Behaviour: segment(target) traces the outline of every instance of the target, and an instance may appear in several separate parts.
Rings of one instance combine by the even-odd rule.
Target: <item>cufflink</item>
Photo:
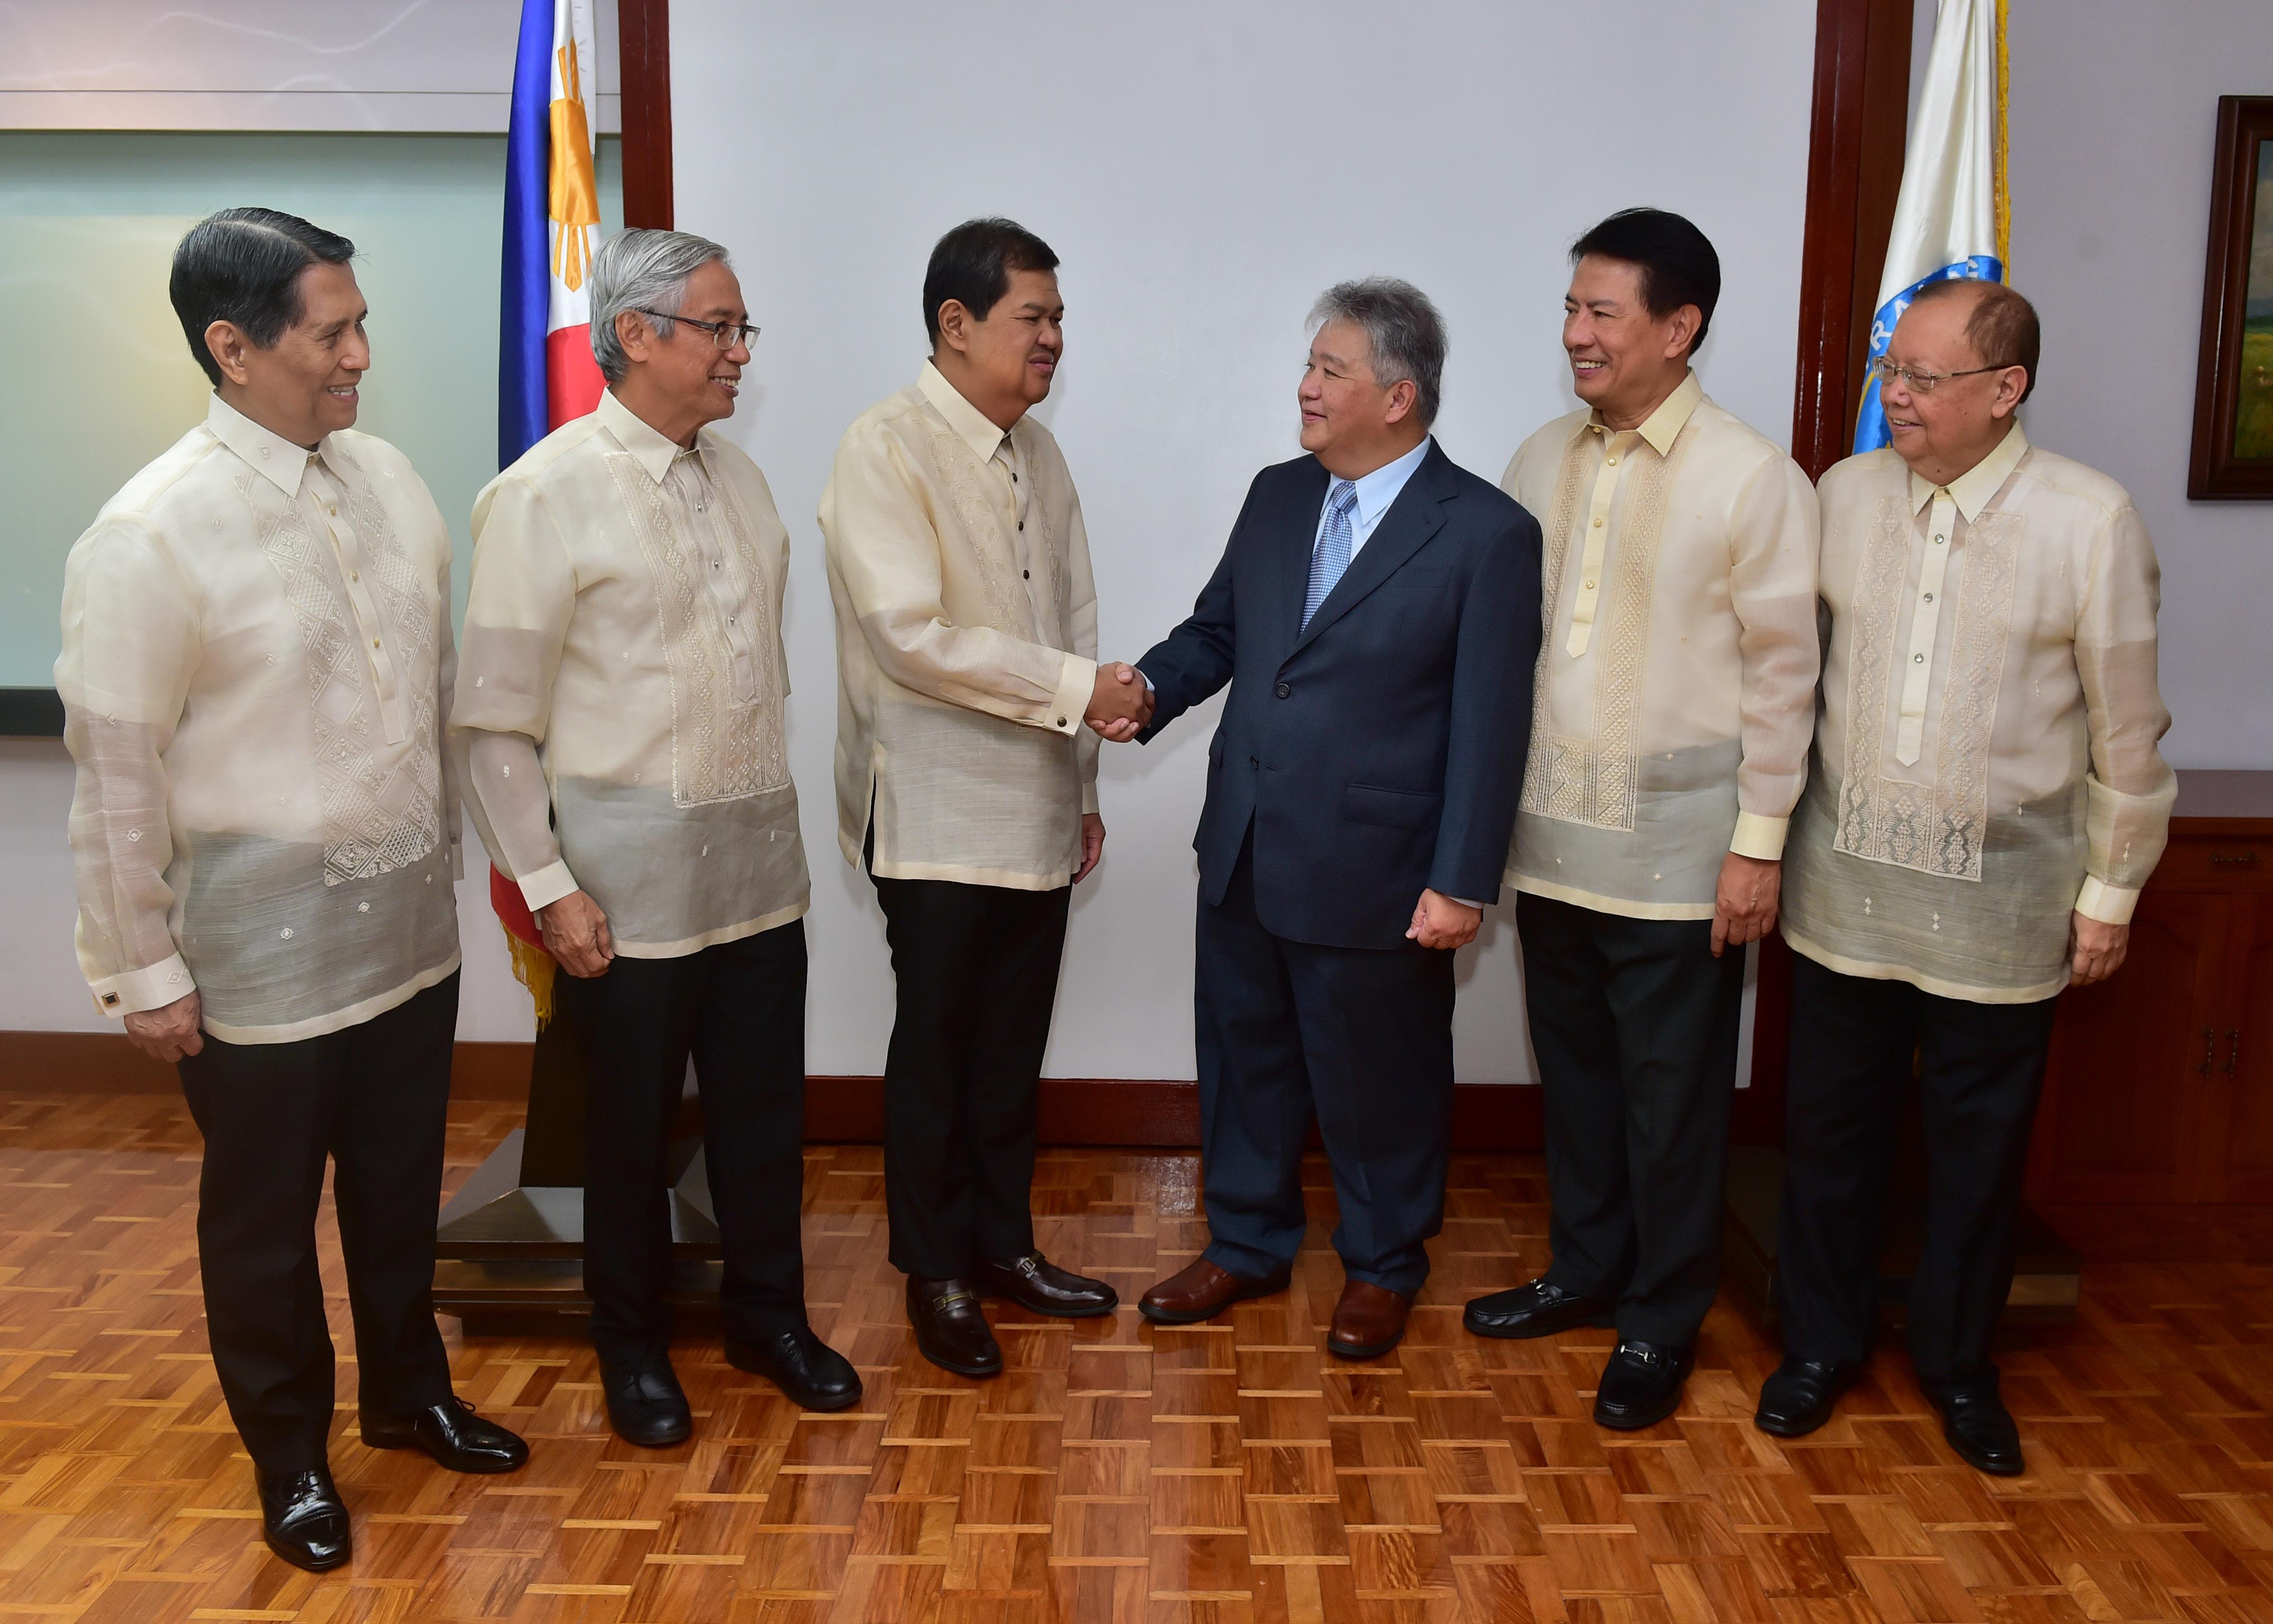
[[[105,1008],[116,1007],[120,1001],[120,996],[116,992],[101,994],[101,1002]]]

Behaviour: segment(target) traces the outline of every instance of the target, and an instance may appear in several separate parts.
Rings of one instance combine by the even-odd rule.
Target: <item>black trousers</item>
[[[1615,1298],[1620,1336],[1677,1348],[1692,1344],[1716,1291],[1744,962],[1741,947],[1711,955],[1711,921],[1635,919],[1525,893],[1516,902],[1530,1030],[1544,1089],[1545,1143],[1550,1195],[1551,1283],[1573,1293]]]
[[[1795,954],[1788,1091],[1787,1168],[1779,1225],[1779,1286],[1785,1350],[1798,1358],[1849,1363],[1867,1358],[1877,1338],[1878,1271],[1887,1197],[1900,1119],[1917,1055],[1927,1167],[1925,1241],[1910,1292],[1907,1334],[1920,1383],[1937,1397],[1996,1389],[1997,1372],[1987,1349],[2010,1287],[2022,1175],[2052,1029],[2057,998],[2021,1005],[1984,1004],[1932,995],[1904,983],[1848,977]]]
[[[1454,954],[1409,945],[1383,951],[1303,944],[1271,933],[1255,910],[1251,834],[1219,906],[1197,906],[1195,1022],[1203,1133],[1203,1192],[1212,1237],[1204,1256],[1229,1272],[1251,1280],[1272,1276],[1294,1262],[1307,1227],[1299,1169],[1308,1131],[1315,1119],[1329,1159],[1341,1216],[1332,1239],[1348,1276],[1413,1296],[1429,1272],[1425,1243],[1442,1230],[1452,1104]]]
[[[1013,1260],[1034,1249],[1031,1205],[1039,1074],[1051,1024],[1069,909],[1070,886],[1041,892],[951,881],[873,878],[882,910],[896,984],[896,1009],[885,1072],[886,1188],[891,1263],[909,1275],[929,1279],[967,1277],[979,1262]]]
[[[335,1208],[355,1336],[360,1403],[379,1412],[404,1414],[448,1401],[453,1391],[447,1355],[433,1316],[431,1288],[459,977],[455,974],[384,1014],[334,1033],[281,1044],[237,1044],[205,1036],[203,1051],[177,1063],[186,1100],[205,1141],[196,1228],[210,1345],[229,1411],[256,1466],[270,1473],[296,1473],[325,1463],[334,1398],[334,1362],[320,1281],[315,1228],[328,1157],[335,1168]]]
[[[633,1364],[665,1352],[671,1331],[668,1147],[691,1055],[702,1104],[705,1164],[724,1251],[721,1313],[727,1337],[749,1341],[806,1322],[800,1231],[806,954],[802,920],[675,958],[616,958],[600,977],[559,977],[554,985],[587,1056],[584,1278],[592,1302],[592,1341],[604,1361]]]

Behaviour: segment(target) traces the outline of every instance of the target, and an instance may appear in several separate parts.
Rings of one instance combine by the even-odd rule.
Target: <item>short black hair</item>
[[[1722,281],[1719,258],[1709,239],[1687,218],[1655,208],[1638,207],[1616,212],[1579,238],[1570,250],[1572,264],[1593,255],[1632,264],[1639,271],[1641,299],[1652,317],[1662,321],[1685,305],[1696,305],[1701,318],[1688,351],[1692,355],[1703,342],[1717,303]]]
[[[924,315],[927,333],[935,349],[941,339],[937,311],[949,299],[960,301],[977,320],[985,320],[994,305],[1007,294],[1014,271],[1054,271],[1059,265],[1058,257],[1040,237],[1005,217],[989,217],[968,221],[952,228],[937,242],[929,259],[923,287]]]
[[[272,348],[303,316],[304,305],[296,282],[302,272],[315,263],[347,264],[356,252],[352,241],[294,215],[261,207],[235,207],[215,213],[191,228],[176,248],[171,268],[169,293],[194,358],[216,387],[222,375],[206,342],[206,330],[216,320],[234,323],[259,348]]]
[[[1911,297],[1910,305],[1969,295],[1975,299],[1964,332],[1984,366],[1999,368],[2020,365],[2028,375],[2021,399],[2024,403],[2036,386],[2041,348],[2040,318],[2030,302],[2015,290],[2001,283],[1977,279],[1951,278],[1926,284]]]

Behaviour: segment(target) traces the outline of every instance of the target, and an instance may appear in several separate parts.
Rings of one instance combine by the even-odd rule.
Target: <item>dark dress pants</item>
[[[1845,976],[1795,954],[1788,1089],[1787,1165],[1778,1231],[1779,1297],[1786,1351],[1803,1359],[1857,1364],[1872,1353],[1879,1322],[1878,1270],[1888,1187],[1902,1115],[1917,1058],[1927,1176],[1924,1246],[1910,1290],[1907,1335],[1920,1384],[1937,1397],[1996,1390],[1997,1373],[1988,1346],[2010,1288],[2022,1175],[2053,1025],[2058,998],[2010,1006],[1939,997],[1901,982]]]
[[[1212,1238],[1204,1256],[1243,1279],[1268,1279],[1293,1264],[1307,1229],[1300,1170],[1307,1133],[1315,1119],[1331,1165],[1341,1216],[1332,1239],[1348,1276],[1412,1297],[1429,1272],[1425,1242],[1441,1231],[1448,1159],[1452,1078],[1453,954],[1408,944],[1382,951],[1296,942],[1271,933],[1256,913],[1251,834],[1219,906],[1197,905],[1195,1027],[1203,1133],[1203,1191]]]
[[[209,1340],[223,1396],[254,1464],[269,1474],[292,1474],[324,1464],[334,1401],[334,1364],[319,1273],[316,1226],[327,1158],[334,1164],[335,1213],[344,1260],[361,1403],[375,1411],[401,1415],[448,1402],[453,1391],[447,1355],[432,1313],[431,1289],[459,977],[455,973],[389,1011],[334,1033],[283,1044],[230,1044],[206,1035],[202,1051],[177,1064],[187,1104],[204,1138],[197,1232]]]
[[[559,977],[554,986],[587,1057],[584,1279],[593,1302],[592,1340],[603,1361],[633,1365],[665,1353],[672,1323],[666,1293],[672,1272],[668,1185],[669,1141],[691,1056],[702,1105],[705,1164],[724,1254],[720,1311],[728,1338],[754,1341],[806,1322],[800,1230],[806,956],[802,920],[671,959],[616,957],[600,977]]]
[[[1034,1249],[1031,1208],[1039,1074],[1050,1029],[1069,915],[1070,886],[1039,891],[941,880],[874,878],[896,982],[896,1008],[885,1071],[886,1188],[891,1263],[909,1275],[926,1279],[968,1278],[978,1263],[1014,1260]]]
[[[1615,1298],[1620,1337],[1671,1347],[1692,1346],[1716,1292],[1745,953],[1739,947],[1712,956],[1710,921],[1632,919],[1526,893],[1516,902],[1529,1027],[1544,1091],[1545,1148],[1550,1196],[1551,1283],[1578,1295]]]

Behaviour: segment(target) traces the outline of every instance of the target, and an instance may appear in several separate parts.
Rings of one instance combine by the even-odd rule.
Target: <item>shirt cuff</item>
[[[580,888],[564,861],[557,861],[517,881],[525,903],[534,914]]]
[[[1092,815],[1101,815],[1101,808],[1098,790],[1093,782],[1082,785],[1082,811],[1084,816]]]
[[[2131,921],[2140,893],[2138,889],[2110,886],[2095,877],[2086,876],[2074,905],[2074,911],[2092,919],[2113,925],[2126,925]]]
[[[1782,860],[1789,823],[1789,818],[1773,818],[1740,811],[1729,847],[1732,854],[1757,860],[1774,862]]]
[[[115,1018],[163,1007],[198,990],[184,960],[177,954],[154,966],[109,977],[90,984],[98,1010]]]
[[[1449,897],[1446,899],[1461,906],[1482,911],[1487,905],[1479,901],[1457,897]]]
[[[1042,720],[1042,726],[1062,735],[1071,736],[1084,725],[1086,711],[1094,690],[1098,668],[1095,661],[1069,654],[1065,656],[1064,670],[1048,713]]]

